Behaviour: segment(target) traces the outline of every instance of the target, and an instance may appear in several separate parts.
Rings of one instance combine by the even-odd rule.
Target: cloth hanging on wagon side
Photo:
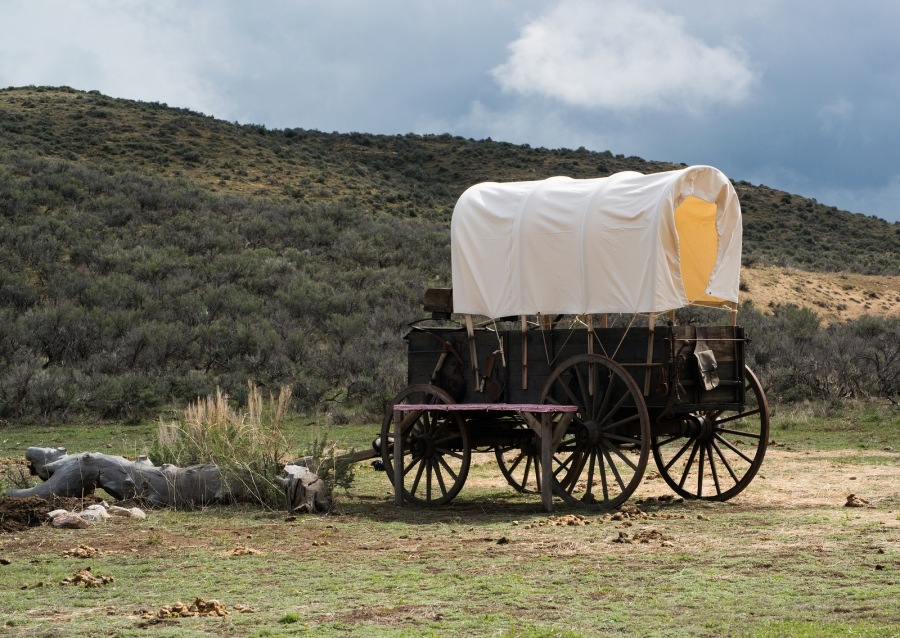
[[[740,205],[732,184],[724,174],[710,166],[693,166],[682,169],[652,174],[625,172],[591,180],[556,177],[538,181],[476,184],[465,191],[456,204],[451,222],[451,246],[454,312],[498,318],[517,315],[661,312],[695,304],[734,308],[738,299],[742,235]]]

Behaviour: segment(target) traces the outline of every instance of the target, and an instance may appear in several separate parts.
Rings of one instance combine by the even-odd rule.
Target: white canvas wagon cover
[[[540,181],[477,184],[465,191],[456,204],[451,223],[453,311],[496,318],[517,315],[661,312],[693,304],[734,307],[738,299],[742,233],[740,206],[731,182],[717,169],[707,166],[692,166],[683,169],[652,174],[624,172],[597,179],[550,178]]]

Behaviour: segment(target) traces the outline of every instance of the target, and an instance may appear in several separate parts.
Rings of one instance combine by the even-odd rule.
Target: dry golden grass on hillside
[[[744,289],[741,293],[741,301],[750,299],[759,310],[766,311],[777,305],[790,303],[813,309],[827,324],[855,319],[863,315],[900,316],[900,276],[877,276],[838,272],[831,273],[813,272],[770,266],[756,266],[742,269],[741,277]]]

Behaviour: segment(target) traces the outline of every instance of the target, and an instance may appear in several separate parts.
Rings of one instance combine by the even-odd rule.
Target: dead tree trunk
[[[191,508],[217,503],[238,502],[252,500],[245,477],[223,473],[216,464],[197,465],[181,468],[171,465],[154,466],[145,456],[131,462],[123,457],[97,453],[66,454],[65,448],[46,448],[32,447],[25,452],[32,472],[45,481],[30,488],[9,490],[6,495],[16,497],[37,496],[46,499],[56,496],[81,497],[101,488],[116,500],[138,500],[148,505]],[[302,472],[292,471],[288,465],[286,471],[287,477],[276,479],[284,487],[289,510],[329,511],[331,507],[331,493],[315,473],[304,467]]]

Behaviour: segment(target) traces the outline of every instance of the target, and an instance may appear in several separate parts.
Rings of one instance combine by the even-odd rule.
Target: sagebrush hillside
[[[551,175],[595,177],[622,170],[661,171],[678,165],[583,150],[552,150],[448,136],[342,134],[233,124],[182,109],[60,88],[0,89],[0,419],[66,419],[89,414],[105,418],[139,418],[222,387],[239,397],[249,378],[268,388],[289,383],[303,408],[327,409],[337,419],[352,409],[373,415],[405,380],[402,333],[407,322],[421,315],[418,304],[425,287],[449,284],[449,219],[456,197],[473,182],[544,178]],[[900,275],[900,225],[823,206],[812,200],[739,181],[735,185],[744,207],[745,263],[895,277]],[[899,304],[898,292],[888,285],[887,304]]]

